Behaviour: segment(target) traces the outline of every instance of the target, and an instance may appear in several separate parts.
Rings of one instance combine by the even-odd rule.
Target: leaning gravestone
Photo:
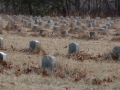
[[[40,47],[40,45],[39,41],[35,40],[33,40],[29,42],[29,49],[30,51],[35,52],[39,51]]]
[[[79,44],[75,43],[70,43],[69,46],[68,50],[69,48],[68,53],[68,54],[77,53],[79,53]]]
[[[114,50],[112,51],[114,56],[118,59],[120,59],[120,46],[116,46],[112,49]]]
[[[1,62],[6,61],[6,54],[4,52],[0,52],[0,63],[3,63]]]
[[[56,67],[56,58],[54,56],[50,55],[45,55],[47,56],[43,56],[42,59],[42,68],[45,69],[52,69]]]
[[[3,46],[3,38],[0,38],[0,48],[4,47]]]

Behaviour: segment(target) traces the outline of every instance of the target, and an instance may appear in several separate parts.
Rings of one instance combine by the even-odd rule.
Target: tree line
[[[35,15],[42,15],[40,16],[49,15],[53,15],[51,16],[60,15],[64,16],[75,15],[86,15],[86,14],[99,16],[106,15],[120,15],[120,10],[119,12],[120,6],[120,0],[0,0],[0,11],[1,13],[12,14],[18,14]]]

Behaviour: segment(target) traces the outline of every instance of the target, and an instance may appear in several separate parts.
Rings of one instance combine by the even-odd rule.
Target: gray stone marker
[[[3,46],[3,38],[0,38],[0,48],[4,47]]]
[[[110,20],[111,20],[111,17],[108,17],[105,19]]]
[[[90,38],[91,38],[95,37],[96,33],[97,32],[91,31],[90,34]]]
[[[43,56],[42,59],[42,68],[45,69],[52,69],[56,67],[56,58],[54,56],[50,55],[45,55],[47,56]]]
[[[100,17],[96,17],[97,20],[100,20]]]
[[[44,21],[40,20],[38,22],[39,25],[42,25],[42,22]]]
[[[55,22],[54,25],[57,26],[60,24],[57,22]]]
[[[62,25],[63,24],[66,24],[68,22],[65,20],[61,20]]]
[[[79,26],[81,25],[81,21],[78,21],[76,22],[78,27]]]
[[[45,24],[46,29],[47,28],[50,28],[51,24],[49,23]]]
[[[53,31],[57,31],[59,27],[60,26],[53,26]]]
[[[79,44],[75,43],[70,43],[69,46],[68,50],[69,48],[68,53],[68,54],[77,53],[79,53]]]
[[[52,23],[54,21],[52,20],[48,20],[48,23]]]
[[[104,20],[100,20],[100,23],[104,23]]]
[[[104,26],[101,28],[108,29],[108,26]]]
[[[77,25],[76,24],[75,22],[71,22],[70,25],[71,28],[73,28]]]
[[[32,24],[30,23],[32,22],[28,22],[28,26],[26,26],[30,28]]]
[[[33,40],[29,42],[29,50],[35,52],[37,52],[40,47],[40,45],[39,41],[35,40]]]
[[[92,23],[89,23],[88,26],[89,28],[93,26]]]
[[[92,25],[95,26],[98,24],[95,22],[93,22]]]
[[[105,31],[105,28],[98,28],[99,31]]]
[[[15,24],[14,27],[16,29],[18,29],[18,24]]]
[[[61,35],[64,36],[68,35],[68,30],[63,30],[65,31],[61,31]]]
[[[80,31],[82,29],[78,26],[77,26],[73,29],[76,31]]]
[[[112,51],[114,56],[118,59],[119,58],[120,60],[120,46],[115,46]]]
[[[106,24],[106,26],[108,26],[109,29],[111,26],[111,24]]]
[[[33,29],[33,31],[38,30],[38,25],[33,25],[32,31]]]
[[[1,64],[4,60],[6,63],[6,54],[4,52],[0,52],[0,62]]]

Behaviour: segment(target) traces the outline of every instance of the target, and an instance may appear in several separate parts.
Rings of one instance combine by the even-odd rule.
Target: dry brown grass
[[[26,36],[25,37],[16,33],[13,29],[9,31],[3,30],[3,34],[0,34],[0,37],[4,37],[4,46],[0,51],[6,52],[7,56],[7,64],[3,62],[3,67],[0,68],[0,89],[3,90],[22,90],[20,89],[27,90],[80,90],[119,90],[120,88],[119,84],[120,78],[119,73],[120,75],[120,69],[119,71],[120,66],[120,62],[115,60],[116,59],[112,56],[111,51],[112,50],[114,46],[118,46],[120,41],[116,41],[114,42],[110,40],[113,38],[114,31],[117,29],[108,29],[108,34],[104,35],[97,35],[101,38],[95,39],[89,39],[89,30],[84,32],[85,33],[80,34],[80,36],[78,39],[79,34],[77,33],[73,34],[71,33],[66,37],[56,36],[60,34],[53,35],[51,34],[47,36],[43,36],[39,34],[41,32],[27,32],[31,30],[29,29],[21,26],[26,34]],[[42,70],[41,65],[41,59],[44,54],[50,54],[55,56],[57,61],[57,66],[53,71],[49,71],[49,70],[46,72]],[[29,47],[29,41],[31,41],[32,40],[37,40],[40,42],[41,46],[40,50],[42,50],[42,52],[38,53],[31,53],[27,50]],[[72,42],[77,42],[80,46],[80,53],[78,54],[74,54],[68,55],[68,44]],[[116,28],[120,28],[119,23],[118,23],[114,25],[118,27]],[[47,31],[51,33],[52,29],[52,26],[50,30],[44,29]],[[37,34],[37,36],[32,36],[32,34]],[[98,25],[102,27],[102,24]],[[104,22],[107,23],[109,22]]]

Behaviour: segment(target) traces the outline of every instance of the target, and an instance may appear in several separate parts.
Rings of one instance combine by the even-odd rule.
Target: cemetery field
[[[0,37],[3,38],[3,43],[0,39],[0,52],[4,52],[6,55],[6,60],[4,57],[2,62],[0,62],[0,89],[3,90],[43,90],[120,90],[120,73],[119,48],[115,49],[117,51],[113,53],[113,48],[120,45],[120,18],[116,17],[116,18],[109,17],[105,18],[94,18],[86,17],[82,18],[78,17],[47,17],[49,16],[43,17],[34,17],[26,16],[18,15],[20,16],[12,15],[14,16],[4,15],[0,15],[0,25],[1,29],[0,30]],[[44,69],[42,65],[42,57],[48,55],[55,56],[55,62],[51,62],[56,64],[55,68],[51,65],[52,69]],[[74,52],[69,54],[69,43],[77,43],[79,48],[77,48],[79,52]],[[37,50],[38,51],[30,50],[30,40],[37,40],[39,45],[35,47],[38,47]],[[91,36],[90,32],[94,32]],[[3,44],[1,47],[2,42]],[[116,52],[118,55],[117,57]],[[32,46],[31,47],[33,50]]]

